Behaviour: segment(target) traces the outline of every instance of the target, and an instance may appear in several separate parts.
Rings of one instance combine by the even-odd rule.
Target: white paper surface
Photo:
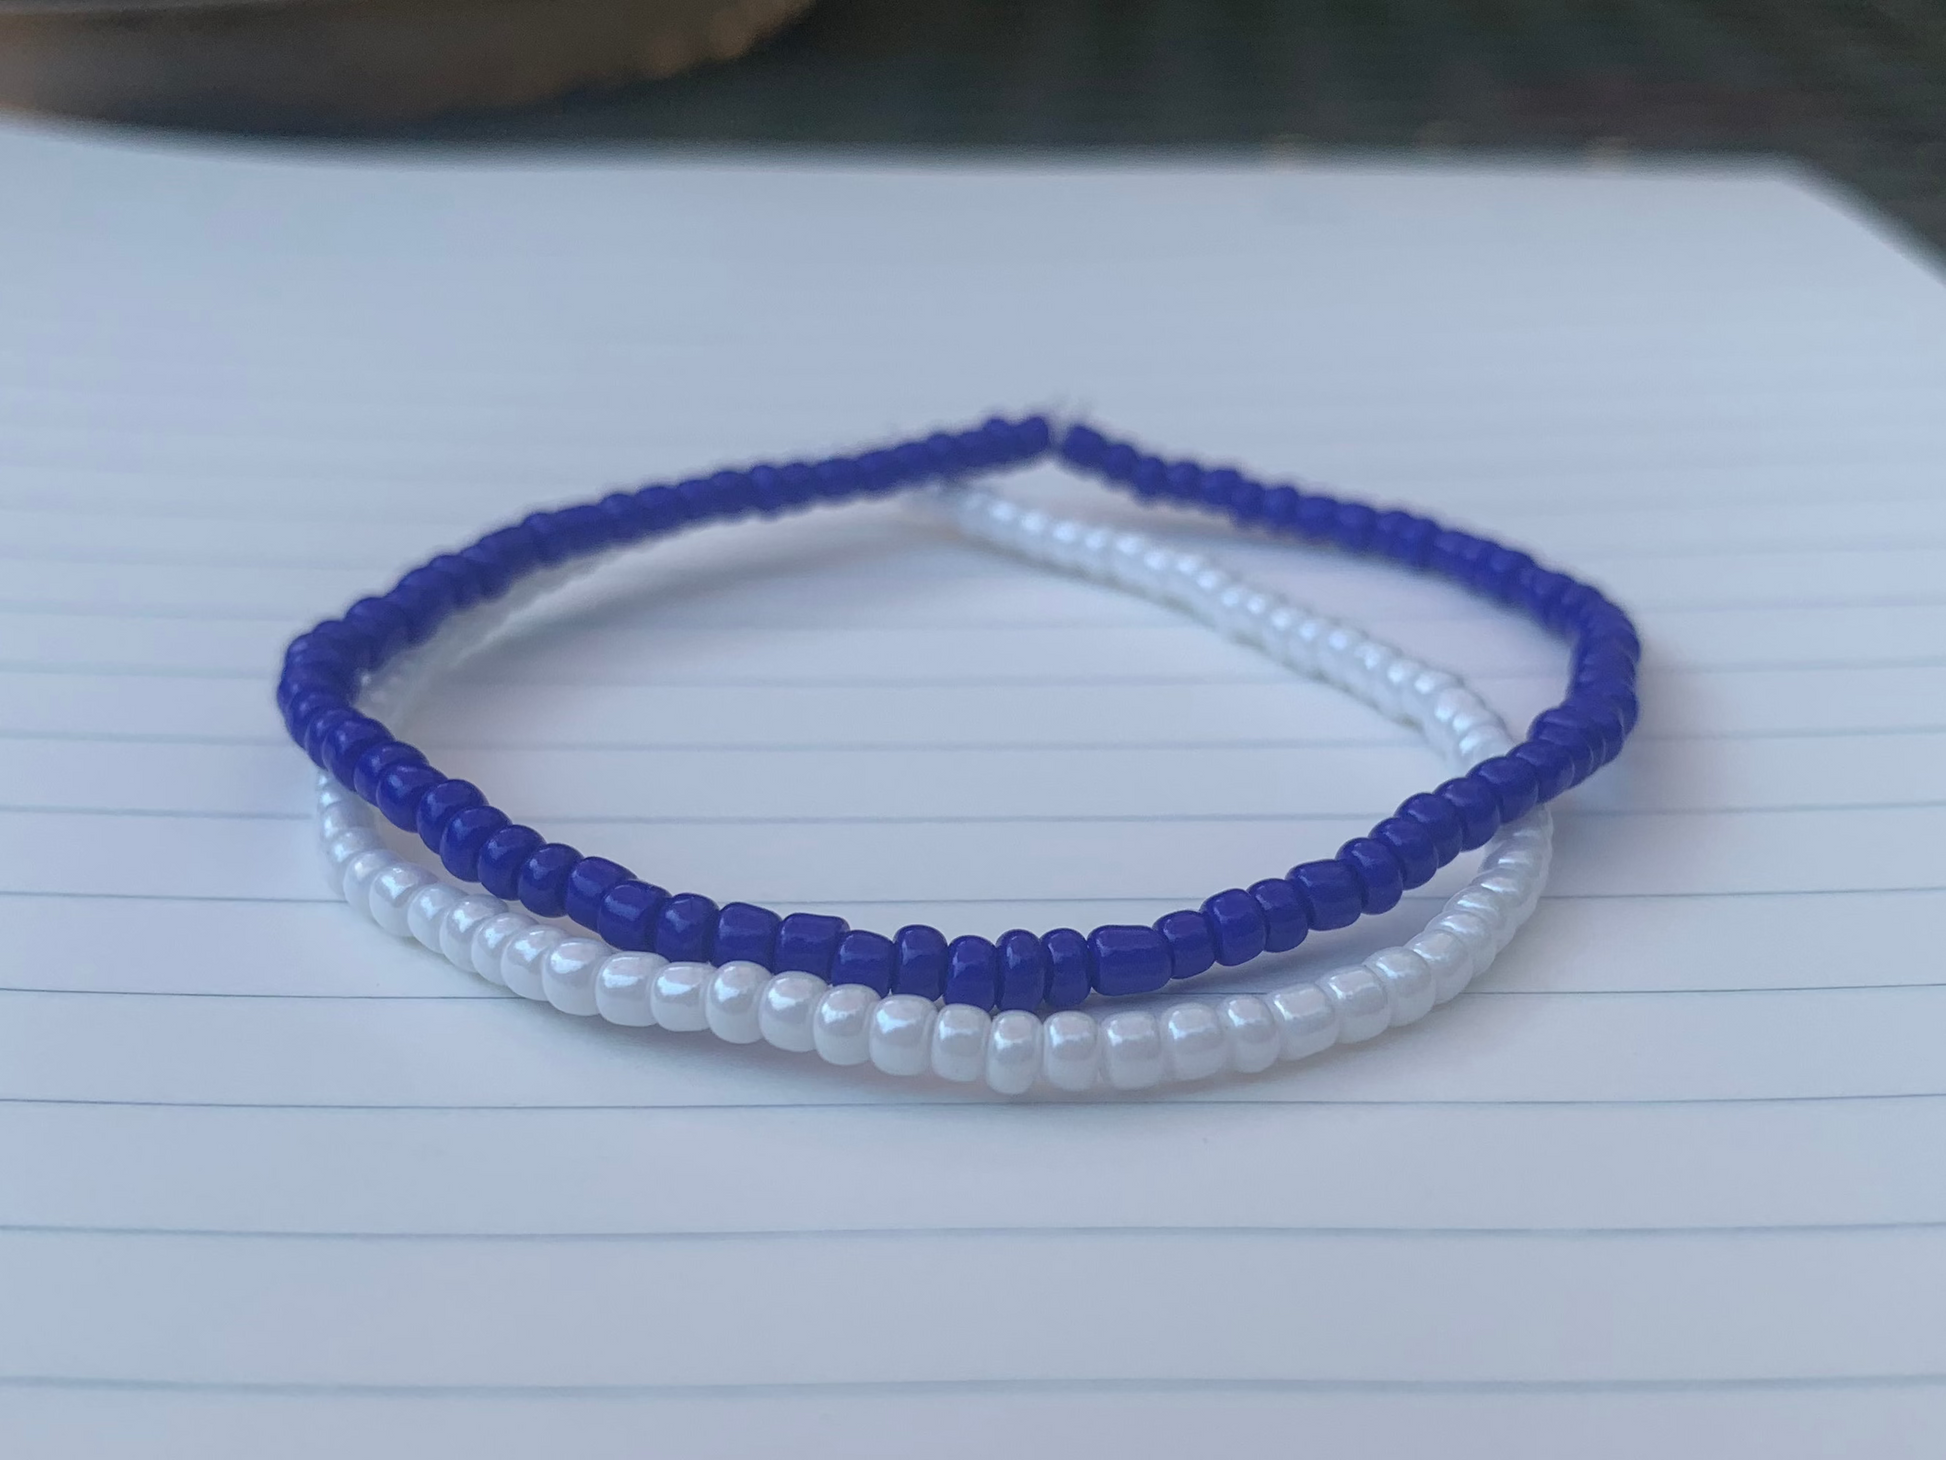
[[[992,166],[537,156],[519,161],[198,148],[15,127],[0,133],[0,1124],[0,1451],[10,1455],[1174,1455],[1936,1455],[1946,1431],[1946,975],[1937,952],[1946,904],[1946,291],[1937,275],[1803,179],[1778,171]],[[1268,1077],[1138,1098],[1015,1104],[691,1037],[592,1026],[504,996],[352,917],[318,882],[303,763],[268,704],[281,642],[421,557],[539,502],[1036,406],[1084,412],[1163,447],[1421,507],[1596,579],[1638,614],[1648,646],[1642,727],[1622,761],[1560,804],[1557,874],[1540,913],[1484,984],[1416,1027]],[[475,666],[419,723],[421,743],[517,814],[674,887],[963,932],[1139,919],[1329,851],[1440,771],[1398,728],[1157,610],[989,557],[896,505],[709,532],[641,555],[608,591]],[[1445,586],[1159,517],[1041,473],[1034,488],[1184,537],[1460,667],[1519,722],[1559,695],[1560,646]],[[1315,968],[1425,917],[1424,900],[1288,963]],[[1274,963],[1207,986],[1265,987]]]

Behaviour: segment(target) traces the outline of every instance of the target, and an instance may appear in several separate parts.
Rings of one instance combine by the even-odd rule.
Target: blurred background
[[[1946,242],[1946,0],[427,0],[0,0],[0,101],[23,108],[104,116],[153,125],[379,140],[610,145],[635,141],[943,149],[1415,149],[1584,155],[1609,166],[1637,156],[1748,153],[1794,156],[1857,191],[1936,247]]]

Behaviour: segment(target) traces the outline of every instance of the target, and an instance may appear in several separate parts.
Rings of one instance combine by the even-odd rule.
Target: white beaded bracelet
[[[618,951],[596,938],[568,933],[486,895],[450,884],[431,868],[383,846],[364,801],[321,774],[317,805],[328,878],[345,899],[395,936],[411,937],[463,969],[566,1012],[629,1026],[712,1032],[729,1042],[817,1053],[834,1065],[872,1064],[888,1074],[936,1076],[1017,1096],[1041,1084],[1059,1091],[1132,1090],[1235,1071],[1250,1074],[1416,1020],[1479,977],[1531,912],[1547,877],[1552,821],[1541,806],[1488,842],[1476,875],[1414,939],[1346,967],[1272,991],[1094,1013],[1078,1008],[1047,1015],[948,1005],[792,972],[774,975],[756,964],[671,963],[652,953]],[[1266,593],[1199,555],[1179,552],[1134,533],[1054,517],[983,490],[958,487],[936,498],[963,532],[1024,558],[1140,594],[1201,620],[1307,677],[1318,678],[1417,728],[1460,769],[1504,752],[1513,744],[1503,722],[1451,673],[1424,665],[1357,629]],[[395,719],[412,696],[477,648],[521,608],[595,565],[588,561],[536,578],[499,602],[464,615],[366,689]]]

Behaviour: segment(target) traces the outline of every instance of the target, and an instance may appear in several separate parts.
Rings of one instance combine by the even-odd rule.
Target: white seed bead
[[[1480,725],[1461,736],[1455,746],[1455,757],[1459,763],[1469,769],[1484,761],[1509,753],[1514,745],[1512,738],[1496,725]]]
[[[1391,647],[1379,641],[1368,639],[1357,647],[1351,657],[1353,680],[1358,696],[1388,718],[1396,718],[1399,712],[1398,700],[1386,674],[1397,657]]]
[[[1463,990],[1475,975],[1476,961],[1474,946],[1450,929],[1435,923],[1405,945],[1406,949],[1425,962],[1433,975],[1435,1004],[1444,1004]]]
[[[1402,653],[1396,653],[1384,672],[1384,677],[1390,716],[1407,723],[1416,723],[1416,699],[1413,686],[1426,671],[1425,666]]]
[[[538,1001],[545,1000],[544,965],[554,948],[566,940],[566,935],[557,928],[537,924],[528,928],[508,944],[502,954],[500,964],[501,981],[512,991],[526,998]]]
[[[767,984],[759,1002],[759,1026],[764,1040],[775,1047],[794,1052],[810,1052],[814,1047],[812,1020],[817,1006],[828,986],[823,979],[805,972],[790,972],[773,977]]]
[[[408,905],[410,899],[421,889],[436,881],[433,873],[422,865],[407,861],[396,861],[372,879],[367,899],[370,915],[382,929],[393,936],[402,938],[410,936]]]
[[[1315,614],[1300,618],[1283,644],[1283,661],[1301,675],[1314,678],[1323,676],[1323,659],[1326,641],[1339,626],[1335,620]]]
[[[705,1016],[710,1030],[726,1042],[740,1044],[757,1043],[761,1038],[759,1000],[771,976],[768,970],[753,962],[739,960],[722,965],[708,986],[705,1002]]]
[[[458,889],[436,880],[431,880],[416,891],[406,904],[406,919],[408,931],[415,940],[432,952],[442,952],[440,938],[446,917],[465,898]]]
[[[1042,1068],[1049,1085],[1068,1092],[1086,1091],[1095,1084],[1099,1068],[1100,1049],[1099,1026],[1093,1016],[1073,1010],[1056,1012],[1044,1021]]]
[[[1217,1007],[1217,1014],[1226,1035],[1230,1066],[1241,1073],[1255,1073],[1266,1069],[1278,1059],[1280,1050],[1280,1033],[1277,1022],[1269,1006],[1263,999],[1253,995],[1239,995],[1224,999]]]
[[[1434,1007],[1436,992],[1435,978],[1429,964],[1406,947],[1386,949],[1367,959],[1364,966],[1376,975],[1385,986],[1389,1003],[1389,1023],[1393,1026],[1409,1024],[1425,1016]]]
[[[1116,1012],[1101,1021],[1102,1059],[1103,1069],[1111,1086],[1123,1090],[1148,1088],[1160,1082],[1165,1070],[1161,1026],[1155,1015],[1146,1010]]]
[[[594,983],[596,1013],[607,1022],[626,1027],[653,1027],[656,1022],[651,1006],[651,987],[654,979],[667,965],[667,960],[650,952],[626,951],[613,953],[605,959],[596,971]]]
[[[970,1083],[982,1079],[985,1066],[985,1048],[992,1020],[987,1011],[968,1005],[948,1005],[940,1010],[933,1023],[929,1054],[932,1070],[942,1078],[959,1083]]]
[[[374,830],[364,829],[345,832],[325,845],[323,852],[323,865],[326,882],[334,892],[342,894],[345,866],[360,854],[383,848],[381,840]]]
[[[487,919],[476,928],[469,947],[469,958],[474,971],[488,982],[504,985],[502,962],[507,948],[524,933],[535,926],[533,919],[522,913],[509,910]]]
[[[871,1018],[879,997],[870,987],[860,984],[833,985],[818,1002],[811,1023],[815,1050],[826,1062],[841,1066],[863,1064],[870,1059]]]
[[[1524,922],[1531,913],[1538,897],[1538,890],[1534,881],[1526,876],[1500,871],[1489,871],[1475,879],[1474,886],[1481,891],[1498,895],[1506,899],[1510,907],[1509,918],[1514,927]]]
[[[1184,1002],[1168,1008],[1160,1018],[1165,1078],[1181,1082],[1200,1080],[1218,1073],[1230,1062],[1226,1032],[1214,1006],[1201,1002]]]
[[[705,1000],[706,988],[716,972],[710,964],[697,962],[666,963],[652,982],[650,996],[652,1013],[657,1023],[671,1031],[688,1032],[702,1031],[708,1027]]]
[[[476,972],[471,955],[471,944],[474,933],[485,921],[506,911],[506,905],[498,899],[483,895],[463,896],[448,912],[439,930],[439,951],[455,966],[466,972]]]
[[[327,772],[319,772],[316,803],[320,812],[337,805],[349,804],[361,806],[367,805],[353,790],[337,780]]]
[[[1430,925],[1429,932],[1443,932],[1456,938],[1466,946],[1471,956],[1471,968],[1466,979],[1467,984],[1485,974],[1493,963],[1501,945],[1497,936],[1495,925],[1472,910],[1453,906],[1449,903],[1438,918]]]
[[[909,1076],[922,1074],[929,1068],[931,1034],[935,1011],[932,1001],[913,995],[894,995],[880,1001],[873,1014],[869,1038],[869,1053],[872,1064],[887,1074]]]
[[[987,1085],[999,1094],[1021,1095],[1032,1088],[1040,1072],[1043,1030],[1042,1021],[1032,1013],[1020,1010],[1008,1010],[994,1016],[986,1045],[985,1076]]]
[[[1272,992],[1267,1001],[1280,1030],[1280,1059],[1297,1060],[1321,1051],[1338,1042],[1340,1017],[1337,1004],[1317,985],[1306,983],[1292,986]]]
[[[1474,914],[1487,924],[1493,935],[1496,953],[1505,946],[1515,930],[1515,925],[1511,916],[1513,904],[1501,894],[1470,884],[1449,899],[1444,908],[1445,912],[1466,911]]]
[[[318,832],[321,842],[328,843],[348,831],[372,828],[373,823],[368,811],[360,816],[359,811],[363,806],[362,802],[351,804],[342,802],[324,807],[318,818]]]
[[[542,989],[547,1001],[562,1012],[590,1018],[598,1013],[595,985],[597,971],[612,952],[607,944],[596,939],[581,937],[566,937],[552,948],[542,965]]]
[[[1319,980],[1318,986],[1336,1007],[1338,1014],[1338,1042],[1347,1044],[1361,1042],[1374,1037],[1389,1026],[1390,1008],[1386,986],[1370,968],[1360,965],[1329,974]]]
[[[381,848],[360,853],[345,863],[341,875],[340,890],[346,902],[355,909],[370,915],[370,894],[373,883],[383,873],[399,863],[389,850]]]

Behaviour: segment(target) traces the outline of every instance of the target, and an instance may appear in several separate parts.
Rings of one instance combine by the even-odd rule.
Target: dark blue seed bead
[[[1288,485],[1278,485],[1268,489],[1263,498],[1260,516],[1265,527],[1274,532],[1288,532],[1295,528],[1300,498],[1296,490]]]
[[[856,459],[859,472],[859,491],[869,494],[879,494],[891,490],[898,484],[897,464],[891,452],[880,450],[861,453]]]
[[[1461,829],[1460,850],[1471,850],[1483,845],[1497,832],[1502,822],[1499,794],[1491,785],[1468,776],[1450,780],[1437,787],[1433,795],[1451,806],[1459,818]]]
[[[1602,764],[1612,760],[1619,754],[1627,736],[1627,728],[1622,711],[1616,703],[1602,696],[1576,693],[1561,707],[1582,719],[1600,739]]]
[[[1437,864],[1442,866],[1454,859],[1464,847],[1464,830],[1459,812],[1450,801],[1433,794],[1421,793],[1408,798],[1398,809],[1398,816],[1414,821],[1432,841]]]
[[[718,906],[706,896],[692,893],[670,895],[662,909],[655,928],[654,952],[671,962],[704,962],[708,956],[718,916]]]
[[[409,626],[404,613],[396,606],[376,597],[367,597],[359,600],[346,610],[344,617],[347,623],[368,633],[374,646],[372,664],[384,664],[406,645]]]
[[[1164,472],[1165,495],[1179,502],[1196,503],[1202,500],[1202,481],[1204,474],[1202,468],[1193,462],[1185,460],[1168,463]]]
[[[674,489],[665,485],[651,485],[636,492],[651,534],[660,534],[673,531],[688,521],[686,504]]]
[[[385,771],[395,765],[404,763],[425,764],[425,758],[422,752],[410,744],[395,740],[381,743],[368,749],[353,768],[351,783],[353,790],[367,803],[374,803],[378,795],[378,783]]]
[[[1252,884],[1248,892],[1263,914],[1265,929],[1264,951],[1273,953],[1288,951],[1300,945],[1308,934],[1310,926],[1307,908],[1296,887],[1285,878],[1271,878]]]
[[[1226,512],[1230,510],[1236,493],[1244,483],[1240,473],[1231,468],[1217,468],[1204,473],[1199,484],[1198,493],[1201,504],[1214,510]]]
[[[1044,935],[1041,940],[1047,955],[1049,970],[1045,1003],[1056,1010],[1077,1007],[1086,1000],[1090,991],[1088,942],[1085,936],[1073,929],[1058,928]]]
[[[1045,416],[1035,414],[1024,418],[1015,425],[1016,451],[1015,460],[1025,462],[1042,456],[1050,451],[1053,441],[1052,426]]]
[[[485,797],[476,786],[464,780],[447,779],[431,787],[420,797],[415,811],[414,830],[428,848],[437,850],[446,825],[458,811],[485,804]]]
[[[774,967],[777,934],[781,919],[777,914],[759,906],[741,902],[724,905],[719,913],[710,960],[719,965],[735,961],[753,962],[767,968]]]
[[[464,881],[475,882],[479,880],[479,858],[482,848],[493,835],[510,824],[506,814],[490,806],[477,806],[462,810],[447,821],[437,850],[441,863],[451,875]]]
[[[1233,519],[1240,524],[1247,525],[1261,521],[1267,490],[1263,485],[1248,479],[1240,479],[1232,491],[1229,500],[1228,509]]]
[[[628,869],[608,859],[590,856],[582,858],[570,874],[563,897],[565,915],[582,927],[592,930],[596,927],[601,907],[609,891],[624,881],[634,880]]]
[[[1561,596],[1573,582],[1565,575],[1538,567],[1531,567],[1520,575],[1515,586],[1517,604],[1542,625],[1551,625],[1554,621],[1555,608]]]
[[[1362,887],[1350,869],[1337,860],[1322,860],[1299,865],[1291,870],[1289,879],[1301,897],[1309,929],[1321,931],[1347,927],[1359,918],[1362,905]]]
[[[344,694],[334,689],[309,688],[301,691],[292,699],[286,711],[285,724],[291,736],[301,747],[304,743],[311,725],[317,718],[334,710],[347,709]]]
[[[793,913],[783,919],[778,933],[775,968],[777,972],[801,971],[828,978],[831,960],[840,941],[850,927],[842,918],[805,913]]]
[[[882,935],[862,930],[851,930],[840,940],[832,958],[830,982],[834,984],[858,984],[868,987],[881,996],[889,994],[896,960],[894,944]]]
[[[538,562],[547,565],[557,564],[571,555],[572,548],[566,532],[555,520],[555,514],[550,512],[536,512],[523,519],[519,525],[533,542]]]
[[[760,512],[770,515],[780,513],[791,504],[785,494],[781,474],[777,468],[769,465],[759,465],[751,468],[748,473],[752,483],[755,505]]]
[[[1202,904],[1202,914],[1214,937],[1215,962],[1227,967],[1243,964],[1264,952],[1268,933],[1264,912],[1250,893],[1240,889],[1230,889],[1214,895]]]
[[[1129,478],[1129,484],[1137,497],[1146,500],[1157,499],[1168,495],[1168,484],[1166,479],[1167,465],[1161,459],[1151,456],[1142,456],[1137,460]]]
[[[1060,442],[1060,454],[1076,466],[1086,469],[1096,468],[1111,444],[1101,433],[1088,426],[1076,424],[1068,427]]]
[[[307,757],[323,768],[325,748],[331,734],[342,725],[357,723],[365,719],[347,705],[340,705],[323,711],[311,718],[304,730],[303,744]]]
[[[1430,519],[1410,516],[1408,522],[1401,527],[1393,554],[1398,560],[1416,569],[1424,569],[1429,566],[1433,542],[1441,530],[1438,523]]]
[[[1170,951],[1173,978],[1188,978],[1206,971],[1216,963],[1216,951],[1213,931],[1200,911],[1180,910],[1159,918],[1153,926],[1163,938]]]
[[[1539,778],[1531,766],[1508,755],[1490,758],[1468,771],[1468,778],[1487,787],[1496,796],[1503,825],[1515,821],[1536,805],[1539,794]]]
[[[1377,514],[1371,507],[1355,502],[1343,502],[1337,507],[1329,535],[1332,541],[1345,550],[1353,552],[1364,552],[1371,544]]]
[[[617,948],[632,951],[650,951],[654,948],[656,927],[669,895],[663,888],[637,880],[629,880],[617,884],[609,890],[600,907],[595,925],[598,936]]]
[[[1104,452],[1097,466],[1097,472],[1108,480],[1126,485],[1130,484],[1139,456],[1132,446],[1118,442],[1110,445]]]
[[[1362,911],[1369,914],[1382,913],[1397,905],[1404,890],[1403,870],[1395,854],[1380,841],[1367,837],[1353,839],[1339,849],[1338,859],[1354,876],[1359,886]]]
[[[712,521],[720,514],[713,486],[707,479],[693,478],[677,482],[675,489],[684,502],[689,519],[693,521]]]
[[[722,516],[732,518],[743,516],[754,510],[756,503],[755,488],[747,473],[733,470],[723,470],[712,475],[710,481]]]
[[[1028,931],[1015,929],[1003,934],[997,941],[998,971],[997,1007],[1002,1010],[1035,1010],[1045,1001],[1051,969],[1048,954],[1039,937]]]
[[[482,597],[499,598],[511,585],[515,576],[514,570],[499,554],[481,544],[475,544],[461,550],[458,556],[472,568],[481,587]]]
[[[965,471],[970,464],[957,435],[944,432],[935,432],[926,437],[923,444],[929,460],[929,473],[934,476],[953,476]]]
[[[899,485],[904,485],[931,479],[937,472],[929,451],[922,443],[906,442],[892,448],[892,454],[897,464]]]
[[[946,970],[947,941],[937,930],[925,925],[910,925],[899,929],[894,938],[896,961],[893,980],[893,992],[935,999],[943,993]]]
[[[412,582],[402,582],[387,592],[381,600],[400,610],[407,623],[406,641],[409,646],[422,643],[451,610],[452,600],[446,585],[429,586],[422,580]]]
[[[1582,646],[1572,658],[1574,678],[1611,678],[1632,682],[1637,672],[1637,661],[1608,641],[1602,641],[1592,646]]]
[[[1394,560],[1402,558],[1402,540],[1408,526],[1418,520],[1409,513],[1396,509],[1377,512],[1372,524],[1370,547],[1375,553]]]
[[[484,537],[475,545],[489,549],[507,563],[514,572],[522,574],[539,564],[539,549],[531,534],[518,524],[495,530]]]
[[[1153,992],[1162,988],[1171,980],[1172,968],[1168,944],[1154,928],[1124,925],[1108,925],[1096,928],[1088,938],[1091,983],[1095,990],[1109,997]]]
[[[492,895],[510,903],[519,900],[519,880],[528,859],[544,845],[544,838],[536,830],[514,823],[492,834],[483,846],[478,859],[476,880]]]
[[[323,738],[323,766],[342,784],[349,784],[359,760],[369,751],[393,740],[390,734],[380,722],[359,716],[339,723]]]
[[[1579,784],[1605,761],[1606,738],[1602,730],[1587,717],[1564,705],[1539,714],[1529,727],[1528,738],[1552,741],[1568,752],[1573,762],[1573,784]]]
[[[984,938],[970,935],[954,939],[947,950],[944,1002],[949,1005],[962,1004],[990,1010],[994,1007],[998,996],[999,961],[995,945]]]
[[[1548,741],[1526,741],[1511,751],[1511,756],[1530,765],[1537,773],[1539,799],[1544,802],[1558,796],[1573,783],[1575,761],[1565,749]]]
[[[420,800],[434,787],[448,779],[443,773],[423,763],[401,763],[389,768],[379,779],[376,806],[389,822],[403,830],[415,829]]]
[[[648,535],[650,529],[647,514],[637,493],[630,491],[617,491],[602,498],[598,505],[610,520],[610,534],[617,543],[631,543],[639,541]]]
[[[841,500],[855,494],[860,489],[862,478],[858,465],[852,458],[836,457],[820,463],[814,468],[811,495],[823,497],[830,500]],[[811,500],[809,496],[800,500]]]
[[[612,544],[615,540],[613,520],[595,504],[583,503],[562,509],[555,514],[555,521],[566,534],[573,552],[579,554],[593,551]]]
[[[435,556],[425,566],[426,570],[443,576],[453,585],[456,608],[464,610],[488,596],[486,581],[478,568],[461,554],[448,553]]]
[[[1331,538],[1337,518],[1339,501],[1325,494],[1301,493],[1295,515],[1295,528],[1301,536],[1314,541],[1324,541]]]
[[[529,911],[540,917],[562,917],[565,912],[565,893],[568,880],[582,856],[573,846],[556,843],[545,843],[534,850],[519,870],[515,896]]]
[[[1511,601],[1515,596],[1515,586],[1521,574],[1535,566],[1534,560],[1527,553],[1499,546],[1490,553],[1482,569],[1480,582],[1483,590],[1504,601]]]
[[[1379,823],[1374,829],[1371,838],[1391,853],[1401,869],[1404,888],[1409,889],[1424,885],[1435,875],[1442,864],[1431,836],[1417,821],[1410,818],[1395,816]]]
[[[1463,546],[1472,540],[1469,534],[1453,529],[1443,529],[1433,538],[1427,564],[1433,571],[1449,575],[1456,575],[1463,560]]]

